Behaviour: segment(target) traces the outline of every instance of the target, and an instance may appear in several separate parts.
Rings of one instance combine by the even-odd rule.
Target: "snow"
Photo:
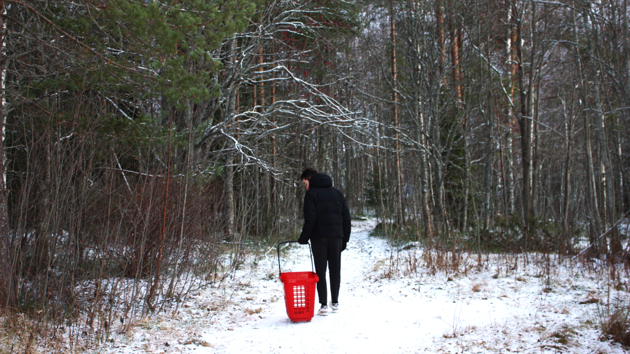
[[[484,255],[480,263],[475,255],[462,255],[457,270],[442,266],[444,254],[426,253],[418,247],[393,248],[383,239],[369,236],[374,220],[353,222],[353,232],[348,248],[342,255],[342,282],[340,294],[340,312],[315,317],[309,322],[292,323],[286,314],[282,284],[278,277],[278,261],[275,248],[250,256],[241,267],[227,278],[230,282],[195,292],[176,313],[167,313],[136,323],[128,333],[113,333],[111,339],[100,350],[111,353],[395,353],[505,353],[510,352],[533,353],[626,353],[619,344],[600,340],[599,312],[606,309],[604,303],[627,300],[628,284],[626,279],[615,280],[620,290],[611,289],[607,271],[587,270],[578,263],[551,261],[546,268],[546,255],[508,256]],[[311,269],[308,247],[292,244],[281,251],[282,271],[303,271]]]

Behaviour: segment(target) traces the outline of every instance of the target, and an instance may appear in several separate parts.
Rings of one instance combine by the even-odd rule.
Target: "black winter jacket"
[[[306,193],[304,201],[304,223],[301,235],[298,241],[305,244],[309,239],[324,238],[343,238],[343,241],[348,243],[351,231],[351,223],[350,214],[343,194],[337,189],[332,186],[332,181],[329,176],[322,173],[318,173],[309,179],[309,188]]]

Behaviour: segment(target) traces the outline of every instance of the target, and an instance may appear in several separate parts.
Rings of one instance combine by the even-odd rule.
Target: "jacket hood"
[[[309,187],[322,188],[331,187],[332,185],[332,179],[328,175],[321,173],[320,173],[313,175],[309,180]]]

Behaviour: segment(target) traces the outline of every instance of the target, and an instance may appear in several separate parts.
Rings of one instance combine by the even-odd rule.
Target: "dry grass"
[[[92,348],[93,342],[85,339],[84,332],[73,329],[71,334],[66,332],[71,330],[61,326],[56,326],[44,320],[30,318],[24,314],[5,314],[1,317],[0,328],[0,353],[25,353],[29,354],[44,353],[80,353]],[[66,340],[72,335],[73,341]]]
[[[568,345],[571,339],[576,333],[575,329],[568,326],[564,326],[554,331],[553,331],[543,338],[552,340],[557,343],[564,346]]]
[[[262,312],[263,310],[263,309],[261,306],[260,308],[254,309],[247,309],[244,311],[250,315],[258,314]]]
[[[625,305],[621,305],[615,306],[611,312],[605,311],[600,313],[602,333],[603,339],[610,339],[627,347],[630,347],[630,309],[627,304]]]
[[[453,331],[445,333],[442,336],[443,338],[450,339],[456,338],[464,335],[474,333],[477,329],[477,327],[473,325],[474,326],[468,326],[460,328],[453,328]]]

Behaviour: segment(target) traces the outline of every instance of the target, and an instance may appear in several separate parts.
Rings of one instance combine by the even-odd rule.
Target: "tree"
[[[0,122],[2,122],[0,140],[0,270],[0,309],[11,308],[16,305],[14,281],[10,251],[10,228],[8,210],[6,182],[6,173],[5,169],[6,161],[4,146],[5,142],[4,138],[6,110],[6,91],[5,87],[6,71],[6,62],[5,43],[7,35],[6,19],[4,15],[6,11],[4,2],[0,0],[0,11],[3,15],[0,18]]]

